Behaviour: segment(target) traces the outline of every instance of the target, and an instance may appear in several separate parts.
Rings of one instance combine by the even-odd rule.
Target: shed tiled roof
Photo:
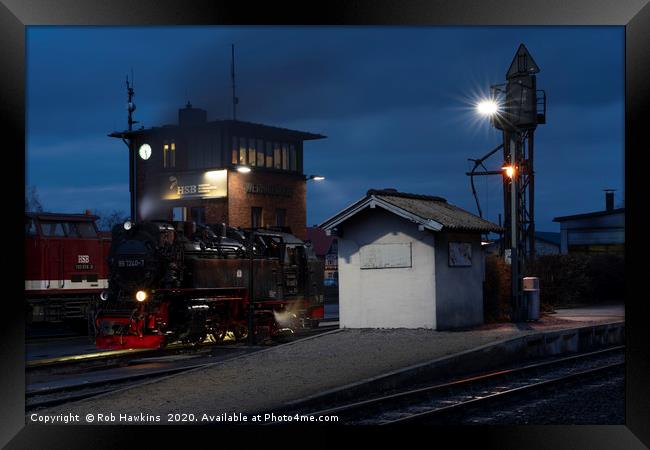
[[[382,190],[370,190],[367,195],[373,195],[395,206],[425,219],[433,220],[443,225],[444,229],[453,229],[486,232],[497,232],[502,230],[499,226],[447,202],[444,198],[440,197],[412,194]]]
[[[497,225],[449,203],[442,197],[405,193],[392,189],[385,189],[381,190],[371,189],[364,198],[340,212],[320,225],[322,228],[329,229],[336,227],[358,212],[365,208],[378,206],[418,223],[433,231],[443,230],[448,231],[470,231],[483,233],[490,232],[500,232],[504,230]]]

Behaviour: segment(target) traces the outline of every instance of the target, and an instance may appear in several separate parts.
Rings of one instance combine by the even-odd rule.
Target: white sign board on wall
[[[411,242],[407,243],[397,243],[375,244],[365,245],[360,248],[360,261],[361,269],[403,268],[412,267],[412,257]]]

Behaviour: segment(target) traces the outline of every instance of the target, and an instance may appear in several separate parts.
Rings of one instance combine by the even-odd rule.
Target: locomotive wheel
[[[248,337],[248,328],[245,326],[239,326],[235,327],[235,337],[237,341],[247,339]]]

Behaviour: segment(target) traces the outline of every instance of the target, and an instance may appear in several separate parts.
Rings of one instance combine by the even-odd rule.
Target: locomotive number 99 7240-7
[[[144,259],[128,259],[126,260],[118,260],[118,267],[122,268],[123,267],[144,267]]]

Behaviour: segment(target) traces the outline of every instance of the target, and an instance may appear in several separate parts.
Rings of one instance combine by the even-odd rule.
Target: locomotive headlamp
[[[146,300],[147,296],[146,292],[141,290],[136,292],[136,299],[138,302],[142,302]]]
[[[129,230],[131,229],[133,225],[131,221],[129,220],[127,220],[123,225],[124,229],[128,231]]]

